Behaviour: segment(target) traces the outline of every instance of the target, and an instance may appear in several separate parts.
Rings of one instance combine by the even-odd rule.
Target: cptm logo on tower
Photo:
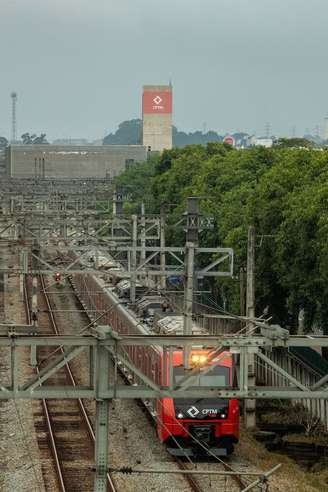
[[[160,104],[164,101],[163,100],[158,94],[153,100],[154,103],[153,108],[155,110],[160,110],[165,109],[163,108],[165,107]]]
[[[158,87],[158,88],[150,86],[149,87],[145,86],[143,93],[143,114],[172,114],[172,91],[170,86],[164,87]]]

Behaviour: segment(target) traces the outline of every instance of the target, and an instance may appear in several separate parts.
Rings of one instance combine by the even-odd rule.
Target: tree
[[[103,144],[108,145],[125,145],[142,144],[142,119],[132,119],[120,123],[118,128],[115,133],[111,133],[104,138]],[[190,145],[198,145],[200,144],[205,145],[210,142],[222,142],[224,138],[213,131],[209,131],[205,133],[198,131],[187,133],[179,131],[174,125],[172,129],[173,146],[181,148]]]
[[[31,134],[27,132],[22,135],[21,134],[22,141],[24,145],[35,144],[48,144],[48,142],[46,139],[46,134],[42,133],[39,137],[35,134]]]
[[[210,247],[220,245],[232,247],[235,253],[235,273],[246,264],[247,230],[249,225],[255,225],[258,237],[256,255],[256,310],[260,314],[267,305],[273,321],[296,330],[299,311],[305,309],[305,328],[308,332],[314,327],[320,327],[328,334],[328,205],[328,150],[319,151],[309,148],[302,149],[278,147],[267,149],[259,147],[239,151],[219,143],[210,143],[205,146],[195,145],[165,151],[152,162],[151,172],[138,173],[138,195],[135,206],[146,195],[152,212],[158,213],[162,203],[170,204],[170,214],[177,218],[185,209],[187,197],[191,195],[202,196],[201,211],[215,217],[213,230],[202,231],[202,245]],[[239,280],[218,279],[209,284],[213,292],[219,291],[217,302],[223,301],[223,295],[228,298],[230,310],[238,312],[239,302]],[[183,239],[183,233],[175,228],[167,236],[168,243],[175,244]],[[119,178],[128,180],[132,178],[128,171]]]
[[[8,143],[8,141],[5,137],[1,137],[0,135],[0,149],[5,149],[3,148],[7,147]]]
[[[103,145],[136,145],[142,143],[142,119],[133,119],[131,120],[125,121],[119,124],[117,131],[106,136],[103,141]]]
[[[27,132],[21,135],[21,137],[22,141],[24,145],[31,144],[33,143],[33,139],[37,136],[34,134],[31,135]]]
[[[313,148],[315,145],[315,143],[305,138],[279,138],[273,145],[279,148]]]
[[[39,137],[34,138],[33,142],[31,143],[36,144],[48,144],[48,141],[46,139],[46,134],[42,133]]]

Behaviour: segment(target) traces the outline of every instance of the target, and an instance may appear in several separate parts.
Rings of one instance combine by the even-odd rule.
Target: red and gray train
[[[159,439],[167,445],[170,453],[177,456],[194,456],[208,453],[217,456],[225,456],[232,453],[235,444],[239,438],[239,408],[237,399],[225,399],[203,398],[199,399],[173,398],[160,398],[155,401],[145,403],[155,419]],[[108,285],[102,279],[91,274],[75,274],[72,279],[73,285],[85,309],[91,313],[94,318],[105,312],[100,324],[108,324],[116,331],[123,334],[150,334],[149,322],[140,319],[135,311],[128,307],[128,302],[121,302],[129,292],[129,281],[120,282],[115,288],[114,282]],[[158,385],[169,385],[169,370],[164,373],[169,364],[164,364],[162,347],[157,346],[125,347],[129,358],[135,365],[139,369]],[[217,366],[207,374],[196,376],[192,386],[232,386],[234,369],[233,358],[230,353],[226,352],[220,363],[216,359],[210,363]],[[173,351],[173,384],[178,383],[185,374],[182,351]],[[206,364],[207,354],[206,350],[193,348],[190,355],[191,363],[200,366]],[[142,303],[147,306],[147,295],[139,288],[139,297]],[[156,306],[160,299],[149,295],[148,305]],[[130,375],[129,379],[131,383],[138,384],[137,376]],[[119,290],[119,284],[123,285],[123,290]]]

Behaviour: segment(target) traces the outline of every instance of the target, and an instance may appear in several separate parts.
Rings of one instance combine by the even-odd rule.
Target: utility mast
[[[186,239],[185,252],[185,278],[184,301],[184,320],[183,333],[186,337],[192,335],[192,327],[193,303],[195,280],[194,276],[195,254],[195,250],[198,246],[199,224],[199,201],[198,197],[189,197],[187,204],[187,215],[186,213],[187,221]],[[190,348],[186,346],[184,352],[184,365],[187,369],[189,366],[189,356]]]
[[[247,264],[247,271],[246,308],[246,316],[249,318],[254,319],[255,315],[255,241],[256,235],[254,226],[250,226],[248,230]],[[244,406],[244,414],[245,424],[247,428],[254,428],[256,425],[256,407],[255,400],[246,399]],[[255,365],[254,354],[248,354],[248,387],[255,387]],[[248,321],[248,327],[246,332],[247,336],[251,336],[254,325]]]
[[[12,92],[11,94],[12,102],[12,126],[11,139],[11,143],[15,143],[17,141],[17,137],[16,118],[16,108],[17,98],[17,94],[16,92]]]

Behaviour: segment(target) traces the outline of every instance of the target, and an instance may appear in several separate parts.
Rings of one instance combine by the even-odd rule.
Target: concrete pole
[[[95,471],[94,492],[107,492],[107,479],[108,457],[108,439],[109,417],[109,399],[100,399],[99,396],[96,400],[96,411],[95,434]],[[97,393],[100,391],[105,391],[108,389],[109,367],[109,354],[105,347],[98,345],[97,350],[98,350],[96,380]]]
[[[124,205],[123,196],[123,191],[122,187],[117,186],[114,194],[115,212],[115,214],[113,209],[113,214],[116,215],[122,215],[123,213],[123,203]]]
[[[240,283],[240,316],[245,316],[246,314],[246,308],[245,303],[246,299],[245,272],[245,268],[243,265],[240,269],[239,277]]]
[[[32,321],[35,326],[38,326],[37,314],[38,308],[38,299],[37,295],[38,289],[38,280],[37,276],[33,273],[32,284],[32,296],[31,305],[32,317]],[[40,250],[38,244],[34,244],[31,252],[37,255],[40,255]],[[32,256],[31,264],[32,270],[36,271],[37,267],[37,263],[36,259]]]
[[[137,244],[137,215],[132,215],[132,244],[131,261],[130,284],[130,300],[132,304],[134,304],[136,299],[136,282],[137,254],[137,250],[136,252]]]
[[[143,263],[146,259],[146,250],[145,252],[146,244],[146,230],[145,211],[145,206],[143,202],[141,205],[141,229],[140,236],[141,246],[140,263]]]
[[[113,196],[113,216],[114,218],[118,216],[123,214],[123,207],[124,203],[123,196],[123,191],[122,187],[117,186],[114,191]],[[116,223],[112,224],[112,235],[118,236],[121,234],[121,230],[117,227]]]
[[[187,207],[187,228],[185,252],[185,279],[184,302],[184,328],[183,332],[185,336],[192,335],[192,329],[193,301],[195,280],[194,275],[195,253],[195,249],[198,244],[198,235],[199,231],[198,227],[199,213],[199,202],[197,197],[189,197]],[[190,349],[186,346],[184,353],[184,363],[185,367],[189,367],[189,357]]]
[[[27,248],[23,248],[21,251],[20,256],[20,264],[23,271],[23,272],[20,276],[20,290],[21,298],[23,301],[24,297],[24,277],[28,272],[28,252]]]
[[[165,214],[165,207],[166,206],[162,205],[160,211],[160,249],[165,248],[165,223],[166,219]],[[166,276],[164,275],[166,268],[166,259],[165,252],[161,251],[160,254],[160,271],[162,275],[160,275],[160,289],[165,291],[166,287]]]
[[[255,236],[256,238],[254,226],[250,226],[248,230],[247,264],[247,278],[246,301],[246,314],[248,318],[255,318]],[[244,409],[244,416],[245,426],[248,428],[254,428],[256,425],[256,400],[245,400]],[[255,387],[255,365],[254,354],[248,354],[248,387]],[[252,323],[248,323],[247,335],[250,336],[254,325]]]

